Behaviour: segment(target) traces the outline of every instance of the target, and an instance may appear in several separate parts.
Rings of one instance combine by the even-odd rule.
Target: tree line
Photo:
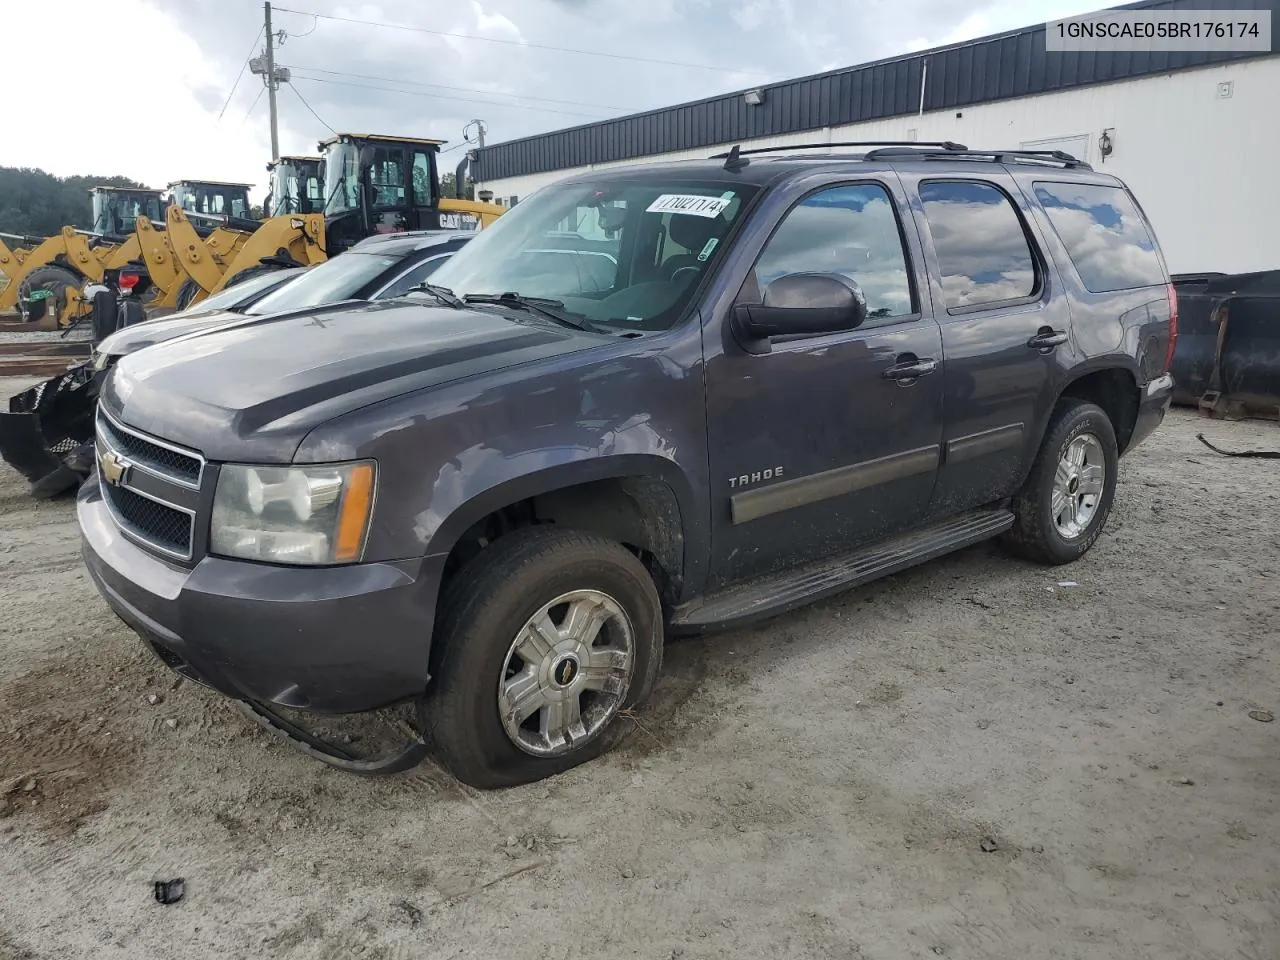
[[[57,233],[62,226],[70,225],[82,229],[93,228],[90,189],[95,186],[109,186],[143,188],[147,186],[123,176],[80,176],[58,177],[38,169],[0,166],[0,232],[12,234],[42,237]]]

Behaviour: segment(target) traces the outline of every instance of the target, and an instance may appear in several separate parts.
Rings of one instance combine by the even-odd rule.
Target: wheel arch
[[[652,454],[631,454],[554,465],[495,484],[470,496],[451,511],[438,527],[428,545],[428,556],[445,557],[445,582],[462,565],[508,531],[548,523],[598,533],[633,548],[649,565],[665,604],[675,604],[682,596],[691,574],[702,530],[695,526],[694,494],[691,485],[676,463]]]
[[[1139,390],[1136,364],[1132,366],[1110,363],[1080,369],[1064,384],[1055,407],[1068,397],[1094,403],[1106,412],[1115,431],[1119,452],[1124,454],[1133,435],[1139,409]]]

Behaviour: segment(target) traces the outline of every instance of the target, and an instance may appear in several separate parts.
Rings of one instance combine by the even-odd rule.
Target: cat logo
[[[115,486],[120,486],[125,480],[130,464],[113,451],[107,450],[100,454],[98,460],[99,471],[103,479],[109,484]]]

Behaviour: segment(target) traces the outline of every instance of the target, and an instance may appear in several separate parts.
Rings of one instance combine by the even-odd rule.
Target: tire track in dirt
[[[129,779],[138,763],[139,747],[113,728],[112,718],[120,709],[104,683],[96,687],[76,682],[87,674],[56,660],[0,686],[0,702],[21,709],[7,709],[0,717],[0,785],[4,786],[0,809],[12,815],[26,815],[43,829],[62,836],[74,833],[84,819],[103,809],[105,793]]]

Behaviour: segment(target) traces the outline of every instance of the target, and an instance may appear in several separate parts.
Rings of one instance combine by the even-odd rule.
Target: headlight
[[[210,551],[218,555],[283,564],[316,565],[352,563],[361,559],[369,525],[375,490],[375,469],[372,461],[330,465],[282,467],[224,465],[220,469],[212,513]]]

